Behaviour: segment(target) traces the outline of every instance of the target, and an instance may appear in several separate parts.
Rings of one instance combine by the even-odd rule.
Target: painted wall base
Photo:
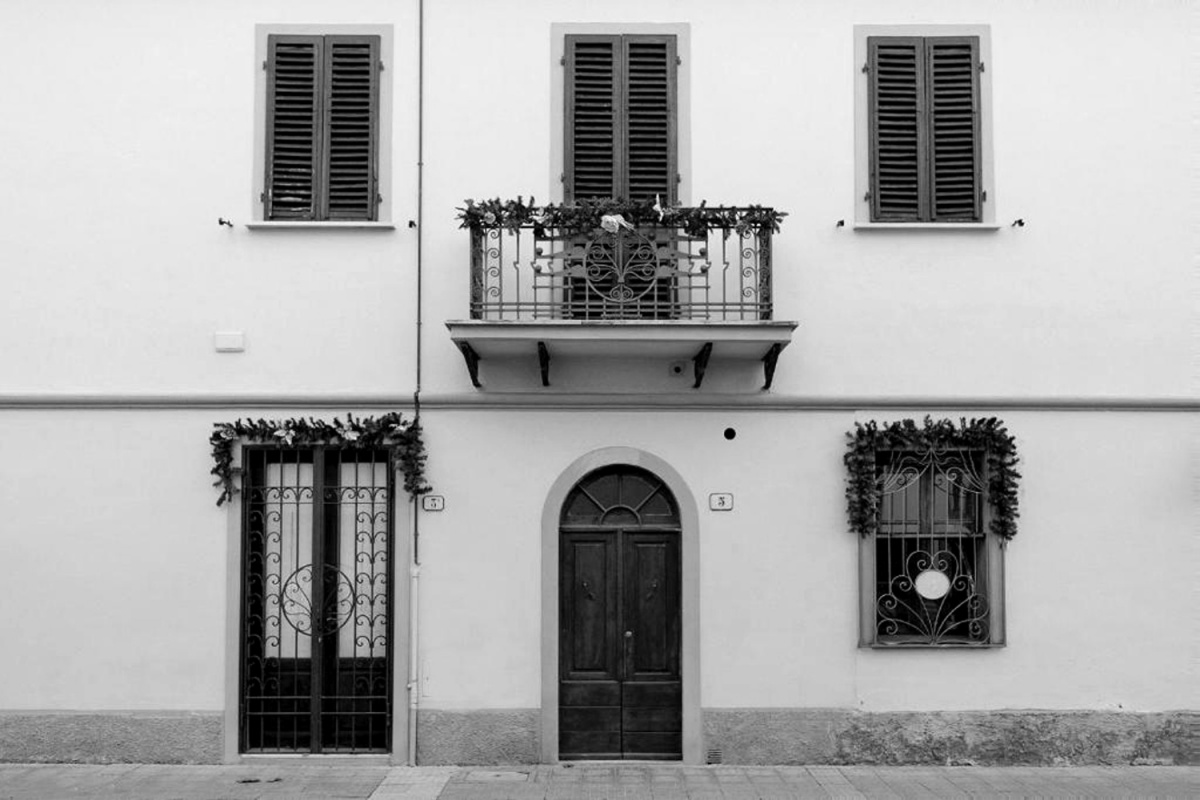
[[[222,759],[222,716],[220,712],[205,713],[139,712],[60,713],[9,712],[0,714],[0,762],[218,764]]]
[[[1091,764],[1180,765],[1200,764],[1200,712],[1145,713],[1015,710],[991,711],[865,713],[834,709],[704,709],[703,714],[705,748],[712,762],[743,764],[1023,765],[1080,765]]]
[[[423,709],[418,712],[417,755],[418,764],[423,766],[455,764],[482,765],[538,763],[539,755],[539,709],[523,709],[456,711]]]

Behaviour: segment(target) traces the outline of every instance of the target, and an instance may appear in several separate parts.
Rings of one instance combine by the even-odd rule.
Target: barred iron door
[[[246,448],[243,467],[242,620],[239,745],[242,752],[388,752],[391,741],[391,677],[390,640],[393,529],[390,515],[394,472],[384,449],[307,448]]]

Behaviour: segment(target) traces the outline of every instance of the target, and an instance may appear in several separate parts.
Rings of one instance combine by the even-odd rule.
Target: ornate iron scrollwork
[[[656,287],[656,278],[669,277],[675,270],[671,265],[660,265],[658,249],[655,243],[642,233],[622,228],[613,233],[603,231],[585,242],[582,261],[566,270],[569,276],[583,279],[586,286],[586,304],[590,304],[593,297],[606,307],[614,305],[622,306],[644,300]]]
[[[592,319],[672,319],[680,316],[681,292],[694,288],[697,277],[706,273],[708,265],[703,247],[700,253],[687,253],[678,248],[679,233],[670,229],[639,229],[625,224],[612,230],[599,229],[589,234],[563,240],[564,248],[548,254],[538,251],[538,259],[549,263],[552,269],[546,270],[535,261],[534,272],[560,289],[563,314],[569,318]],[[698,271],[680,268],[692,260],[701,261]]]
[[[882,463],[878,478],[880,509],[876,556],[877,582],[876,627],[878,642],[885,644],[976,644],[988,641],[989,609],[986,588],[986,550],[981,517],[985,484],[973,453],[959,449],[934,447],[896,452]]]
[[[328,564],[324,565],[326,585],[324,600],[320,609],[313,609],[313,568],[310,563],[294,571],[283,583],[280,593],[280,605],[283,617],[296,631],[305,636],[328,635],[337,631],[347,623],[353,615],[355,600],[354,588],[349,578],[335,566]]]
[[[917,549],[907,556],[903,573],[892,577],[887,592],[878,598],[878,633],[884,637],[911,635],[919,637],[927,644],[939,644],[950,638],[977,641],[983,639],[987,632],[988,600],[976,591],[976,580],[972,571],[964,570],[960,559],[950,551],[942,550],[932,553]]]

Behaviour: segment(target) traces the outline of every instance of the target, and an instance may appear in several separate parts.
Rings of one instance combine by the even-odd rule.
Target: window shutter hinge
[[[869,202],[871,199],[871,194],[869,191],[864,194],[863,199],[864,202]]]
[[[380,60],[377,64],[377,68],[380,72],[384,71],[385,67],[384,63]]]
[[[677,66],[682,65],[682,59],[680,56],[676,56],[676,58],[675,62]]]
[[[984,190],[981,193],[981,202],[986,202],[987,200],[987,192],[988,191]]]
[[[675,181],[677,185],[682,183],[682,178],[681,174],[677,173],[675,177]]]
[[[980,61],[978,67],[978,71],[981,73],[985,71],[985,66],[984,62]]]
[[[864,63],[860,71],[864,74],[868,74],[870,71],[869,63]]]
[[[262,63],[262,70],[264,71],[268,71],[268,62],[269,61],[265,60]]]
[[[560,58],[560,65],[565,66],[566,66],[566,60],[565,56],[561,57]]]
[[[266,202],[267,196],[266,192],[264,191],[265,192],[260,192],[260,202]]]
[[[560,173],[559,179],[561,183],[565,183],[565,173]]]

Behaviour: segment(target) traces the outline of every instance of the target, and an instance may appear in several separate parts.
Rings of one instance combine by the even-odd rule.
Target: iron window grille
[[[876,647],[985,646],[1003,644],[1003,568],[1001,543],[988,530],[989,505],[984,453],[974,450],[932,447],[927,449],[880,451],[876,452],[877,522],[875,534],[862,538],[862,644]]]

